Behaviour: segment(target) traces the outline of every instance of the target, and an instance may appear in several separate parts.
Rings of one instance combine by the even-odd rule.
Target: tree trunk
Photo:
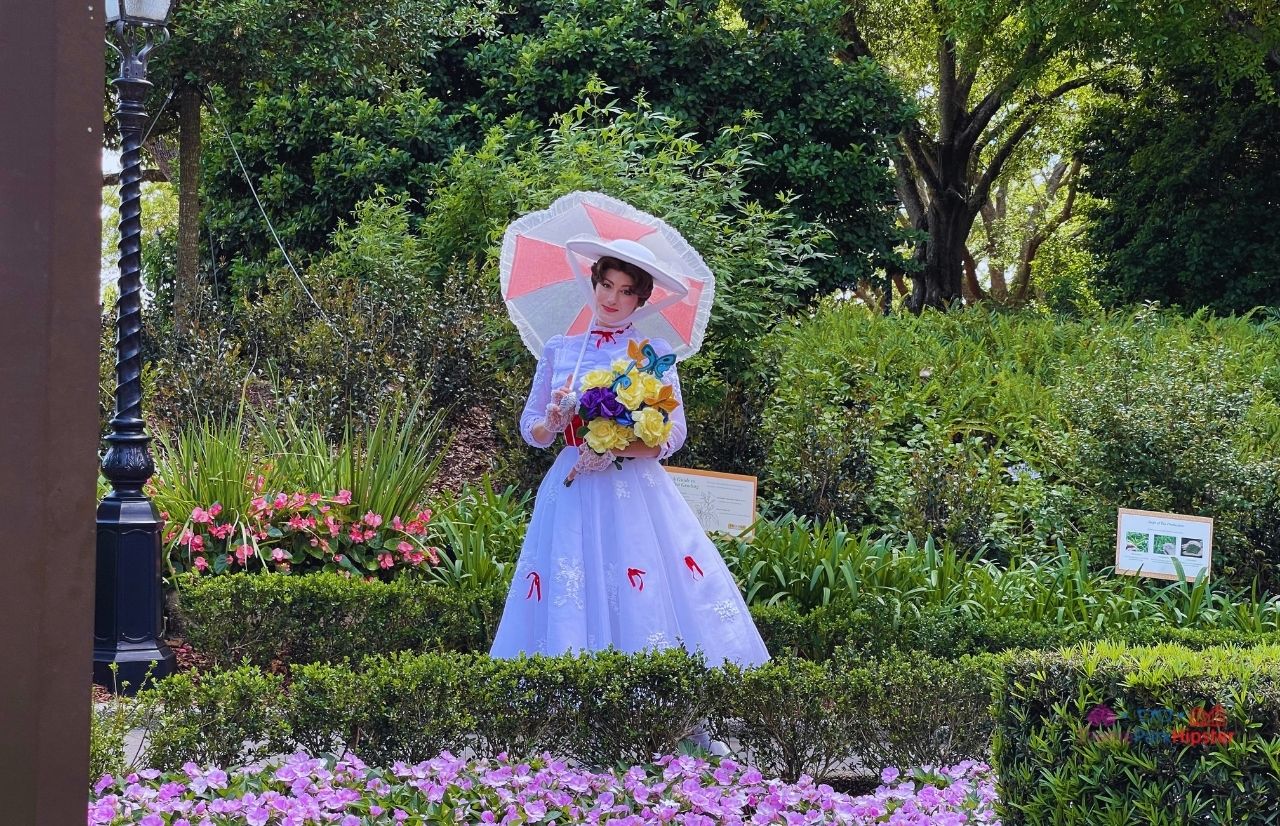
[[[961,301],[964,273],[963,262],[973,218],[964,199],[953,192],[930,199],[928,225],[930,230],[923,270],[913,278],[913,291],[908,305],[912,312],[919,313],[926,308],[945,309]]]
[[[188,86],[179,94],[179,205],[176,274],[174,293],[174,312],[175,330],[186,330],[191,322],[191,304],[197,292],[199,243],[199,181],[201,146],[201,102],[199,90]]]

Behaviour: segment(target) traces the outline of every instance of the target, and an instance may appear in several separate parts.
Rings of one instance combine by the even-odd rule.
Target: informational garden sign
[[[1175,561],[1181,566],[1182,575],[1188,581],[1193,580],[1204,570],[1206,579],[1210,575],[1212,547],[1213,523],[1212,518],[1128,509],[1119,509],[1115,568],[1118,574],[1137,575],[1172,580],[1180,579]]]
[[[666,470],[705,531],[741,534],[755,521],[755,507],[757,488],[757,477],[667,466]]]

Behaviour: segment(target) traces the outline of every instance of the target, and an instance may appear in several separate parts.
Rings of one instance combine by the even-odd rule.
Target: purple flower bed
[[[150,769],[118,780],[106,775],[96,784],[88,812],[89,826],[230,826],[308,826],[313,823],[346,826],[452,823],[507,824],[684,824],[691,826],[726,824],[996,824],[994,779],[987,765],[968,761],[949,768],[920,768],[901,775],[896,769],[885,769],[880,787],[872,794],[852,797],[805,777],[793,784],[763,778],[758,771],[729,760],[709,762],[688,756],[664,756],[649,766],[636,766],[622,772],[597,773],[578,770],[549,757],[522,763],[505,759],[464,761],[446,753],[418,765],[396,764],[389,770],[369,768],[351,754],[340,759],[311,757],[301,752],[275,764],[251,766],[231,772],[187,764],[180,773],[164,774]]]

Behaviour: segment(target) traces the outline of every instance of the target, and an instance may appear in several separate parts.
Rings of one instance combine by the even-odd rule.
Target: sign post
[[[739,535],[748,530],[755,520],[755,507],[757,488],[757,477],[667,466],[666,470],[705,531]]]
[[[1212,553],[1213,519],[1205,517],[1127,509],[1118,510],[1118,520],[1115,569],[1117,574],[1142,576],[1170,580],[1194,580],[1203,572],[1207,580],[1210,574]],[[1179,565],[1183,574],[1179,577]]]

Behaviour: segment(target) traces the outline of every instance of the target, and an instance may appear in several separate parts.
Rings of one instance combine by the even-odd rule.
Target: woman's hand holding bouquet
[[[638,440],[649,448],[658,448],[667,441],[672,427],[670,415],[679,405],[671,385],[662,381],[662,375],[675,363],[674,355],[659,357],[647,340],[628,344],[629,361],[619,360],[608,369],[593,370],[584,375],[580,387],[577,414],[585,424],[577,434],[585,440],[579,447],[581,457],[565,479],[566,486],[570,485],[578,473],[600,471],[612,465],[620,467],[623,456],[619,455]]]

